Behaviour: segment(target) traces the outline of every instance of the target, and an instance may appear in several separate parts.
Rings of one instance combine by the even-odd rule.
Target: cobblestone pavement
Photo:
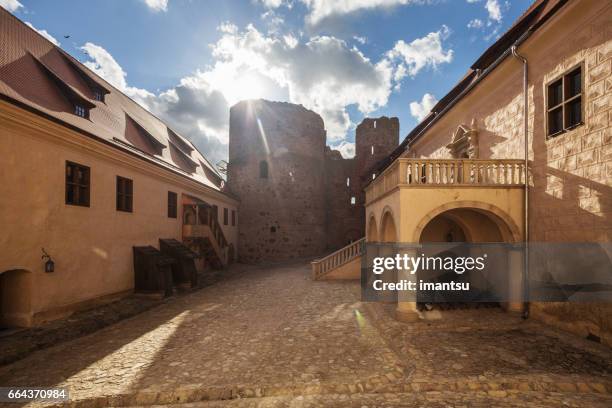
[[[215,285],[165,303],[155,308],[84,337],[44,350],[0,369],[0,386],[64,386],[70,389],[72,406],[138,405],[192,403],[186,406],[342,406],[526,406],[612,406],[612,351],[600,345],[549,329],[533,321],[526,322],[495,309],[461,311],[429,312],[426,320],[411,324],[398,323],[391,318],[392,305],[363,304],[359,300],[359,285],[354,282],[312,282],[308,264],[265,267],[239,266],[229,278]]]
[[[47,348],[62,342],[71,340],[89,334],[150,309],[167,301],[172,301],[172,298],[165,299],[133,295],[86,310],[77,312],[68,317],[49,322],[37,327],[22,329],[15,329],[0,331],[0,366],[19,360],[36,350]],[[200,276],[199,282],[201,287],[209,286],[219,280],[219,273],[212,271]],[[175,296],[183,296],[183,290],[176,290]]]
[[[598,395],[570,395],[566,393],[544,392],[530,392],[510,391],[504,396],[493,397],[482,391],[470,392],[450,392],[430,391],[421,393],[386,393],[370,394],[366,393],[350,394],[334,394],[307,396],[254,398],[172,405],[171,408],[279,408],[290,407],[294,408],[319,407],[356,408],[381,408],[385,407],[430,408],[466,407],[479,408],[501,407],[512,408],[523,408],[527,406],[535,406],[591,408],[609,408],[612,400]]]

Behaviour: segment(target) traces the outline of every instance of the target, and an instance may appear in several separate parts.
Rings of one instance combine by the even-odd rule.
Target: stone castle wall
[[[311,256],[325,252],[325,225],[324,156],[326,135],[321,118],[316,114],[300,106],[262,101],[244,101],[232,107],[230,113],[230,128],[228,182],[232,192],[240,199],[239,258],[244,262],[253,263]],[[267,177],[263,177],[259,170],[263,162],[267,168]]]
[[[230,109],[230,126],[228,183],[233,194],[240,199],[239,245],[238,252],[241,261],[249,263],[282,261],[287,259],[321,256],[364,236],[364,215],[362,190],[365,171],[377,160],[388,154],[398,145],[399,125],[397,118],[366,119],[356,130],[356,158],[344,160],[339,152],[326,147],[326,134],[321,116],[295,104],[258,100],[240,102]],[[262,161],[268,164],[268,178],[261,177],[260,168]],[[376,121],[383,124],[377,129],[373,126]],[[371,146],[375,148],[376,155],[371,155]]]

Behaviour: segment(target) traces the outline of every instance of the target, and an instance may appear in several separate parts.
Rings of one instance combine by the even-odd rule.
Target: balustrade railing
[[[365,238],[361,238],[323,258],[311,262],[313,277],[315,280],[319,278],[334,269],[345,264],[359,256],[365,252]]]
[[[214,239],[215,239],[220,249],[221,248],[225,248],[228,244],[223,232],[216,213],[213,209],[213,207],[206,204],[184,204],[184,217],[183,224],[189,226],[208,226]],[[192,229],[195,231],[198,229]]]
[[[525,164],[523,160],[514,159],[417,159],[399,158],[366,187],[366,204],[401,185],[410,186],[524,186],[525,174]]]

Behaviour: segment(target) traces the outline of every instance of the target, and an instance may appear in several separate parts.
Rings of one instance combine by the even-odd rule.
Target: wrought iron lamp
[[[44,265],[45,267],[45,271],[46,273],[50,273],[54,272],[54,262],[49,254],[46,252],[44,248],[42,248],[42,252],[43,254],[41,258],[44,260],[46,260]]]

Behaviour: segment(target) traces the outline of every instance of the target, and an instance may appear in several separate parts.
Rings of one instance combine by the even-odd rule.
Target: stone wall
[[[535,33],[518,51],[529,60],[529,155],[532,178],[530,187],[529,232],[531,241],[564,242],[612,242],[612,131],[611,127],[612,69],[612,41],[609,28],[612,24],[612,6],[603,2],[578,1],[567,5],[543,28]],[[523,158],[523,120],[522,65],[516,60],[508,58],[449,111],[420,138],[405,155],[409,157],[450,157],[447,146],[457,126],[474,124],[478,131],[480,158]],[[547,84],[578,66],[583,66],[583,124],[552,138],[546,137],[546,108],[545,99]],[[603,341],[612,344],[612,306],[606,305],[531,303],[532,315],[585,336],[589,333],[601,337]]]
[[[323,253],[326,247],[325,230],[326,215],[324,181],[324,158],[326,134],[320,116],[298,105],[258,100],[240,102],[230,109],[230,129],[228,183],[232,192],[240,199],[239,260],[250,263],[307,257]],[[267,163],[267,178],[260,174],[261,163]]]
[[[357,174],[356,159],[343,159],[339,152],[328,148],[325,161],[327,212],[327,218],[326,223],[328,232],[327,245],[328,252],[341,248],[347,244],[360,238],[364,235],[363,229],[362,206],[357,201],[361,183]]]
[[[399,125],[397,118],[366,119],[357,127],[356,142],[356,158],[344,159],[339,152],[325,146],[326,136],[323,121],[319,115],[298,105],[258,100],[241,102],[231,108],[228,177],[229,189],[240,199],[239,256],[241,261],[251,263],[280,261],[293,258],[314,257],[324,255],[364,236],[364,215],[362,189],[364,181],[370,180],[363,175],[374,162],[387,155],[398,145]],[[267,162],[268,178],[259,177],[261,162]],[[371,145],[375,150],[375,154],[371,154]]]
[[[356,133],[356,150],[357,166],[363,173],[373,167],[376,163],[385,158],[398,146],[399,140],[399,119],[396,117],[389,118],[384,116],[377,118],[366,118],[357,126]]]

